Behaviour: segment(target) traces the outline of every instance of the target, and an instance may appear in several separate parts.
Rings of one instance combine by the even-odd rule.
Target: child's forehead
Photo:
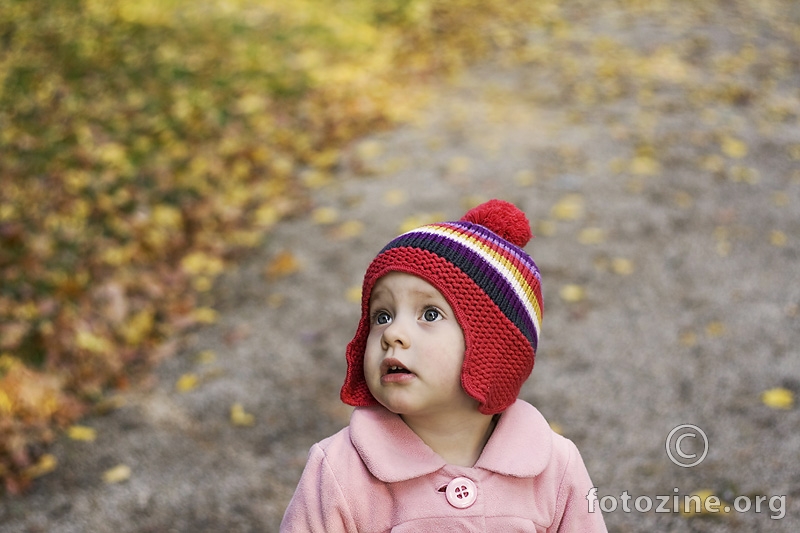
[[[382,297],[388,297],[409,296],[429,298],[435,297],[444,298],[440,291],[427,281],[415,275],[402,272],[393,271],[379,278],[373,287],[370,297],[370,301]]]

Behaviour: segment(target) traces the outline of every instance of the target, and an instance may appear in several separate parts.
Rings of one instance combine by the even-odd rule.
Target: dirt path
[[[800,528],[800,409],[775,409],[762,403],[762,392],[776,387],[800,395],[800,286],[797,282],[800,247],[800,13],[793,2],[726,3],[726,8],[682,7],[647,13],[577,9],[563,14],[571,25],[553,35],[532,33],[524,61],[478,66],[452,85],[441,86],[418,122],[355,143],[341,170],[328,185],[314,191],[314,212],[280,225],[263,248],[223,279],[218,290],[219,323],[190,335],[181,355],[163,364],[149,390],[123,394],[119,408],[83,421],[98,432],[94,443],[63,439],[52,448],[60,467],[38,481],[31,495],[0,501],[0,532],[58,532],[275,531],[302,469],[309,445],[345,426],[350,411],[337,400],[344,369],[343,351],[355,328],[359,309],[352,296],[369,261],[405,224],[458,217],[475,202],[495,196],[513,201],[529,214],[536,236],[528,248],[542,270],[545,298],[543,338],[534,371],[522,394],[579,446],[601,497],[618,509],[605,515],[610,531],[789,532]],[[635,498],[677,494],[710,489],[729,505],[751,499],[751,510],[717,517],[687,518],[678,513],[635,512]],[[667,434],[680,423],[698,425],[709,438],[708,456],[698,467],[680,468],[664,452]],[[182,393],[175,386],[187,373],[198,377],[197,387]],[[107,484],[102,476],[120,464],[131,471],[115,470],[124,481]],[[263,272],[283,254],[283,269],[272,279]],[[755,496],[786,498],[763,500],[755,513]],[[234,419],[230,410],[238,403],[243,411]]]

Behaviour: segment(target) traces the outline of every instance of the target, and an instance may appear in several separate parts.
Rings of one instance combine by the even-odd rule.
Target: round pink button
[[[473,481],[464,477],[457,477],[450,482],[446,488],[446,497],[448,502],[454,507],[461,509],[471,506],[475,501],[477,497],[477,488]]]

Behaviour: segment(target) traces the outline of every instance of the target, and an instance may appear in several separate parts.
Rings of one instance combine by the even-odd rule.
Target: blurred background
[[[797,263],[800,240],[800,5],[790,0],[671,1],[343,0],[76,1],[3,0],[0,4],[0,480],[0,531],[276,531],[312,444],[346,425],[350,411],[337,399],[344,369],[344,348],[356,327],[361,276],[370,260],[393,235],[429,221],[458,218],[469,208],[494,196],[513,201],[528,213],[535,236],[528,249],[543,272],[545,298],[544,342],[523,395],[580,448],[601,496],[714,495],[736,510],[725,514],[676,508],[665,514],[605,509],[610,531],[795,531],[800,519],[796,396],[800,391]],[[670,462],[664,444],[672,427],[695,423],[709,434],[709,453],[702,465],[684,469]]]

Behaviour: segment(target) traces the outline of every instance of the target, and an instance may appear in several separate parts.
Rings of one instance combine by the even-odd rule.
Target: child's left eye
[[[433,322],[440,318],[441,314],[438,310],[433,308],[429,308],[424,311],[423,315],[423,319],[428,322]]]

